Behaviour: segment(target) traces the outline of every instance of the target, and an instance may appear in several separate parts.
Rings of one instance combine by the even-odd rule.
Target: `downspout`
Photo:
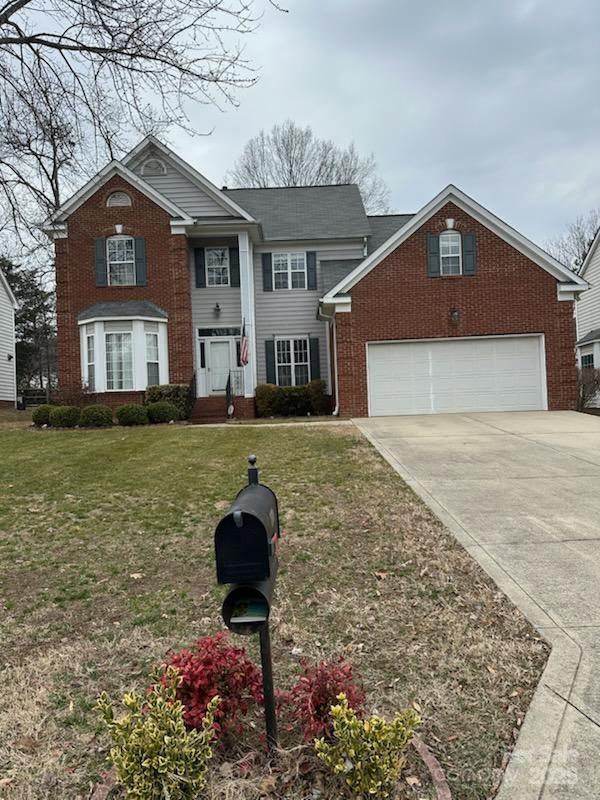
[[[333,335],[333,350],[334,372],[335,388],[336,404],[332,414],[334,416],[339,416],[339,395],[338,372],[337,349],[337,342],[336,329],[335,314],[331,315],[324,314],[321,308],[319,313],[322,318],[331,324]]]

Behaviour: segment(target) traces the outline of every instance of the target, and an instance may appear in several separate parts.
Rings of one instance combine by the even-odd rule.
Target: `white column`
[[[170,383],[168,353],[168,328],[167,323],[158,323],[158,340],[159,362],[159,380],[161,384]]]
[[[600,369],[600,342],[595,342],[593,346],[594,362],[594,369]]]
[[[147,386],[147,375],[146,352],[144,322],[140,320],[133,320],[132,325],[133,370],[133,386],[135,391],[145,390]]]
[[[248,338],[249,360],[244,369],[244,383],[245,397],[253,397],[255,393],[256,381],[256,346],[255,323],[254,277],[253,254],[253,249],[248,232],[238,232],[238,238],[240,269],[241,311],[242,322],[245,319],[246,334]]]
[[[95,375],[95,384],[97,393],[101,393],[106,391],[106,347],[104,327],[104,322],[96,322],[94,325],[94,341]]]

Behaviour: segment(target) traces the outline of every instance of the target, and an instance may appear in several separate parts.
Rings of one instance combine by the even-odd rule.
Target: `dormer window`
[[[143,162],[141,169],[141,174],[144,176],[157,176],[166,174],[167,170],[166,166],[162,160],[158,158],[152,157]]]
[[[130,196],[125,192],[121,191],[117,191],[110,194],[107,199],[106,203],[107,207],[120,207],[131,206],[132,202]]]
[[[114,236],[107,239],[107,271],[108,285],[125,286],[136,285],[135,254],[135,247],[133,237],[127,236]]]
[[[460,232],[452,231],[447,231],[439,235],[440,273],[440,275],[458,275],[462,274],[462,245]]]

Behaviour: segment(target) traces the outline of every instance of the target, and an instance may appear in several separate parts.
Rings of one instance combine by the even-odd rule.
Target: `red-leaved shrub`
[[[346,696],[350,706],[360,718],[364,712],[365,692],[354,676],[352,666],[341,656],[337,661],[323,661],[313,665],[305,659],[301,660],[302,674],[292,689],[279,697],[280,704],[288,707],[293,720],[302,726],[304,738],[307,742],[320,736],[330,737],[333,729],[333,723],[330,712],[331,706],[337,704],[337,696],[343,692]]]
[[[221,700],[215,714],[215,730],[217,738],[232,733],[242,733],[241,717],[246,715],[253,703],[261,704],[263,700],[261,672],[249,658],[243,648],[231,646],[225,632],[198,639],[193,650],[185,649],[171,655],[165,666],[175,666],[183,678],[176,694],[186,708],[184,714],[186,725],[190,728],[200,728],[207,706],[212,698],[218,695]]]

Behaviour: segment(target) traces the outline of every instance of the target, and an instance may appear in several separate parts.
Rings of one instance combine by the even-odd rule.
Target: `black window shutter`
[[[146,286],[147,282],[147,272],[145,248],[145,242],[144,238],[138,237],[134,239],[135,255],[136,286]]]
[[[240,287],[240,272],[239,253],[239,249],[235,247],[230,247],[229,250],[230,287]]]
[[[266,339],[265,344],[266,370],[266,377],[267,383],[274,384],[278,383],[277,382],[275,356],[275,341],[271,339]]]
[[[318,338],[309,338],[310,362],[311,380],[320,379],[320,367],[319,346],[319,342]]]
[[[307,274],[307,290],[317,290],[317,265],[316,252],[306,252]]]
[[[473,234],[464,234],[462,238],[463,250],[463,275],[476,275],[476,236]]]
[[[95,240],[95,260],[96,282],[96,286],[108,286],[106,251],[106,237],[100,237]]]
[[[195,278],[196,288],[206,288],[205,260],[205,253],[204,248],[194,248]]]
[[[439,236],[436,234],[427,233],[427,253],[428,275],[430,277],[436,277],[440,276],[440,257]]]
[[[263,284],[263,291],[268,292],[273,291],[272,259],[272,253],[262,253],[262,260]]]

